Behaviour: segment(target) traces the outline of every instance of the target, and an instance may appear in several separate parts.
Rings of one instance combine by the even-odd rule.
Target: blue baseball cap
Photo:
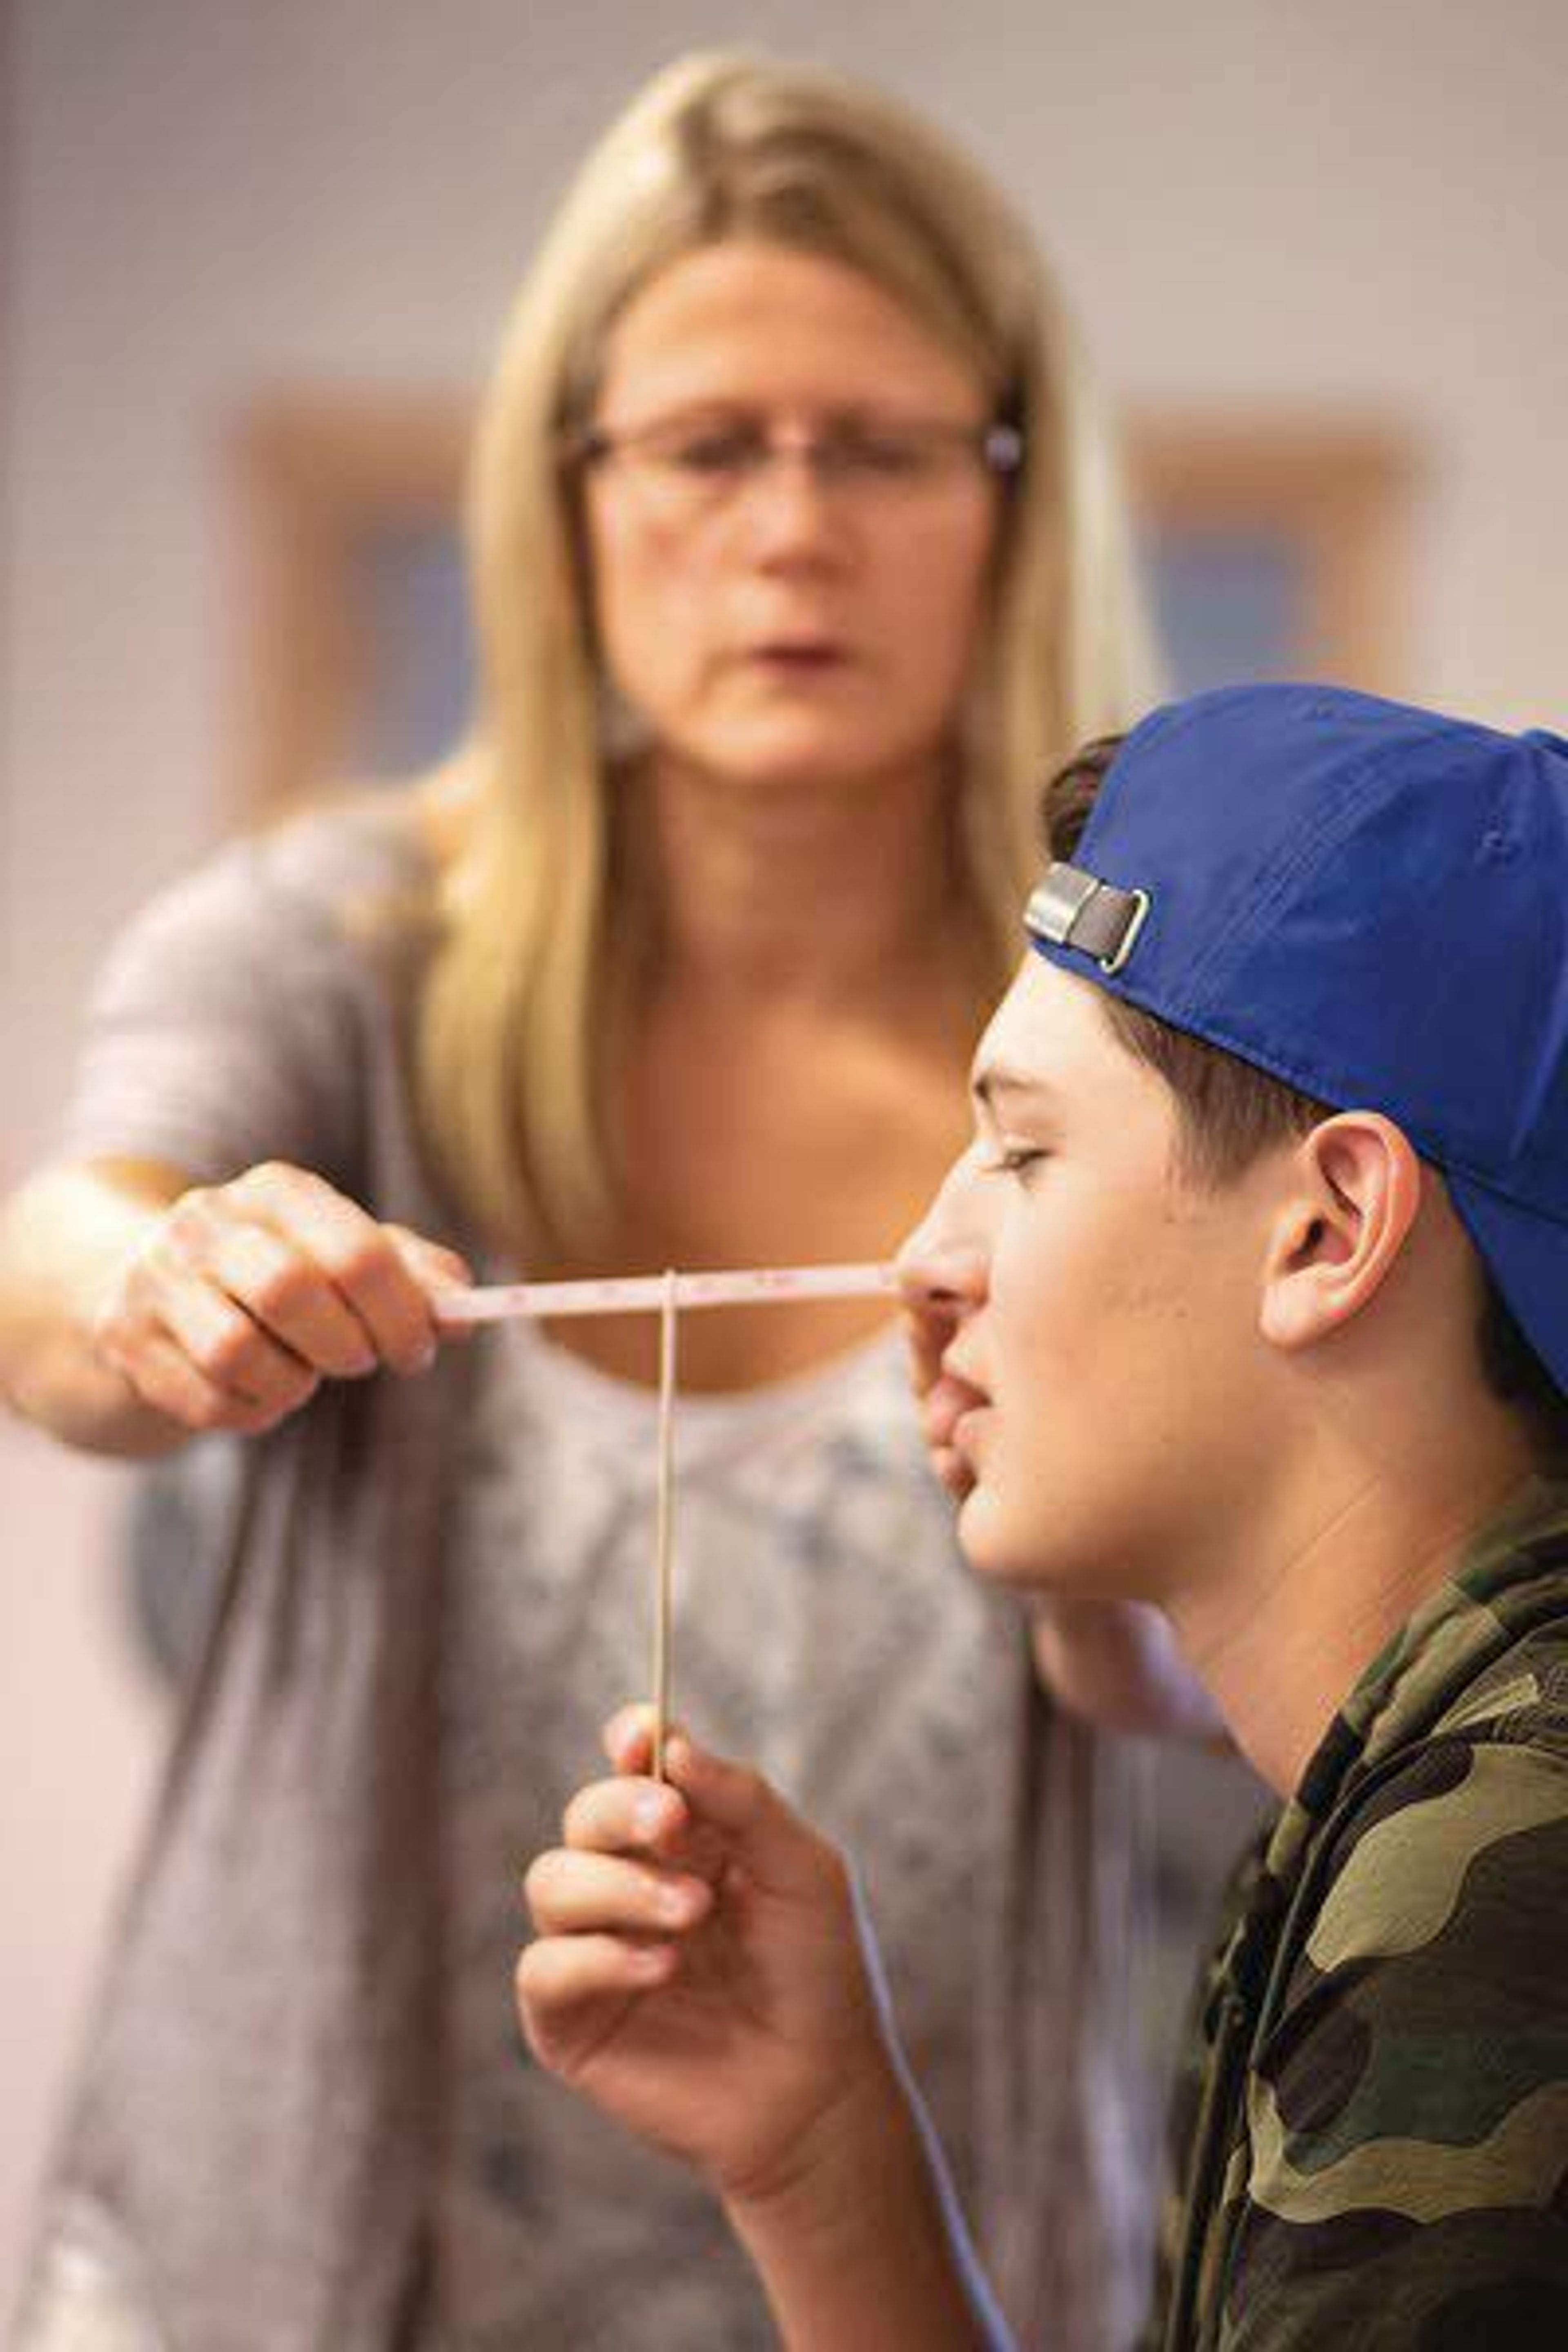
[[[1515,735],[1339,688],[1267,684],[1207,692],[1158,709],[1131,732],[1111,762],[1072,863],[1050,866],[1025,916],[1033,947],[1050,961],[1337,1108],[1373,1108],[1392,1118],[1445,1176],[1457,1210],[1518,1321],[1560,1387],[1568,1392],[1568,740],[1542,730]]]

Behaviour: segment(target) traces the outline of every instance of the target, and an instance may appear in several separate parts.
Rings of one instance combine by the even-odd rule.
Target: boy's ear
[[[1260,1308],[1260,1331],[1272,1344],[1289,1349],[1308,1347],[1347,1326],[1378,1290],[1400,1255],[1421,1204],[1423,1174],[1420,1160],[1403,1131],[1381,1113],[1346,1111],[1315,1126],[1297,1148],[1270,1232]]]

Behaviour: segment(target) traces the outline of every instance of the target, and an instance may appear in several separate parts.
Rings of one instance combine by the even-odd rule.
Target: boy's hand
[[[768,2202],[817,2166],[839,2177],[845,2139],[897,2097],[861,1952],[849,1877],[838,1852],[811,1830],[755,1772],[707,1753],[679,1733],[667,1745],[668,1786],[648,1780],[651,1713],[637,1706],[615,1717],[605,1737],[618,1776],[584,1788],[566,1810],[563,1846],[540,1857],[527,1872],[526,1895],[538,1937],[521,1953],[515,1983],[522,2031],[540,2061],[637,2133],[691,2164],[732,2208]]]

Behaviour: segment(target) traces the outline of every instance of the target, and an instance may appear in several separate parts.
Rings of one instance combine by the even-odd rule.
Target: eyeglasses
[[[758,415],[736,415],[662,419],[622,430],[591,425],[567,439],[566,455],[584,465],[622,467],[675,520],[701,520],[726,509],[786,457],[800,461],[820,492],[866,510],[907,511],[979,475],[1005,479],[1017,472],[1023,461],[1024,437],[1010,426],[844,415],[812,430],[785,430]]]

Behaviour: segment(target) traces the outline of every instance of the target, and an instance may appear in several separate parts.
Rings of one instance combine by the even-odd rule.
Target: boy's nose
[[[928,1309],[940,1307],[955,1314],[980,1306],[986,1293],[986,1254],[974,1236],[964,1237],[952,1230],[941,1197],[900,1249],[896,1263],[901,1294],[908,1306]]]
[[[984,1261],[977,1250],[927,1251],[906,1243],[896,1259],[900,1291],[906,1306],[928,1310],[941,1308],[956,1317],[983,1304],[985,1294]]]

